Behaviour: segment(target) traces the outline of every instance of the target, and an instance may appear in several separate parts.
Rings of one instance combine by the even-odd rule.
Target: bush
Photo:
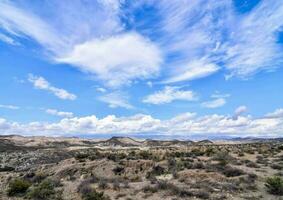
[[[209,157],[215,154],[216,153],[214,148],[210,147],[208,147],[205,151],[205,155]]]
[[[21,179],[16,179],[12,181],[9,184],[8,190],[7,192],[9,196],[13,196],[21,194],[24,194],[31,185],[28,181]]]
[[[60,193],[55,191],[55,188],[58,184],[58,182],[50,179],[45,179],[47,180],[42,181],[39,185],[35,187],[28,193],[28,197],[32,199],[39,200],[59,199],[60,199]]]
[[[270,177],[266,179],[266,181],[265,185],[267,188],[269,193],[271,194],[278,195],[282,196],[283,194],[283,179],[280,177],[274,176],[276,177]]]
[[[150,186],[146,186],[143,188],[143,192],[146,193],[154,193],[158,192],[157,188],[155,187]]]
[[[246,164],[247,167],[254,168],[259,168],[259,166],[254,162],[250,161],[249,160]]]
[[[191,151],[191,155],[194,156],[202,156],[206,153],[205,152],[198,148],[193,149]]]
[[[158,165],[157,165],[153,167],[152,170],[147,173],[146,178],[150,179],[151,178],[155,176],[159,176],[165,173],[165,168]]]
[[[204,191],[202,191],[202,190],[197,192],[193,195],[201,199],[209,199],[210,198],[210,194],[208,192]]]
[[[223,170],[223,174],[228,177],[232,177],[239,176],[244,174],[244,171],[240,169],[231,167],[229,167],[231,166],[227,167]]]
[[[107,200],[110,198],[105,197],[103,192],[98,192],[88,184],[85,184],[85,182],[83,182],[79,185],[78,190],[81,194],[83,200]]]
[[[221,151],[219,152],[215,155],[213,159],[219,162],[219,165],[224,166],[225,166],[233,160],[235,159],[230,155],[229,154],[227,151]]]
[[[146,151],[142,151],[139,153],[139,157],[142,159],[146,160],[150,160],[152,158],[152,154],[150,152]]]
[[[13,171],[16,169],[14,167],[6,166],[2,166],[4,167],[0,167],[0,172],[8,172]]]
[[[125,168],[123,167],[118,166],[114,168],[113,171],[115,175],[120,175],[125,172]]]
[[[47,176],[48,175],[42,172],[37,172],[39,173],[36,173],[32,179],[32,182],[37,183],[41,183],[39,182],[43,181]]]
[[[100,189],[104,189],[108,188],[108,184],[106,180],[102,179],[100,180],[99,181],[98,186]]]
[[[87,159],[89,155],[85,153],[79,153],[75,155],[75,159],[78,160],[80,160]]]
[[[116,179],[115,179],[112,184],[114,190],[120,190],[120,182]]]
[[[98,192],[94,189],[92,189],[92,190],[82,195],[82,198],[85,200],[105,200],[108,199],[104,197],[104,193],[102,192]]]
[[[205,167],[203,163],[203,162],[198,161],[198,162],[193,163],[192,167],[190,168],[195,169],[205,169]]]
[[[275,163],[271,165],[271,168],[278,170],[283,170],[283,164],[275,164]]]

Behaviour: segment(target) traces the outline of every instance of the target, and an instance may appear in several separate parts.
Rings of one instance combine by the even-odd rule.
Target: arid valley
[[[197,141],[165,140],[139,140],[126,137],[115,137],[105,140],[70,138],[26,137],[12,135],[12,136],[0,136],[0,200],[7,200],[33,199],[38,200],[96,200],[119,199],[133,200],[142,199],[156,200],[161,199],[165,200],[182,199],[238,199],[254,200],[261,199],[282,200],[283,152],[283,140],[279,138],[275,139],[238,139],[226,141],[211,141],[207,140]]]

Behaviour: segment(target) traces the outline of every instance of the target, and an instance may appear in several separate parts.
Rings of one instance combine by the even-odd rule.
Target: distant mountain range
[[[0,150],[17,150],[35,148],[60,148],[77,146],[96,147],[162,147],[177,146],[200,145],[205,145],[224,143],[246,143],[269,142],[283,142],[283,138],[272,138],[240,137],[218,140],[210,140],[206,139],[195,141],[190,140],[172,139],[141,139],[129,137],[114,136],[108,139],[89,139],[73,137],[50,137],[38,136],[26,137],[15,135],[2,135],[0,138]]]

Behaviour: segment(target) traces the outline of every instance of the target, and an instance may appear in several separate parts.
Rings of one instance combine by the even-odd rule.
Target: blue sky
[[[275,137],[283,135],[283,66],[283,3],[278,0],[226,0],[148,1],[106,0],[44,1],[0,0],[0,134],[45,135],[105,135],[122,134],[139,135],[143,134],[175,137],[200,135],[207,137],[218,135],[229,136],[250,136]]]

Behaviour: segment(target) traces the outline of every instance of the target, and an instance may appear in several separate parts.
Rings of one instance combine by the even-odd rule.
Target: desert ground
[[[244,139],[225,141],[216,141],[204,140],[200,141],[158,140],[139,140],[126,137],[114,137],[103,140],[68,138],[26,137],[12,135],[0,137],[0,200],[19,200],[24,199],[47,200],[99,200],[118,199],[133,200],[146,199],[150,200],[205,199],[216,199],[255,200],[259,199],[274,200],[283,200],[283,139]]]

